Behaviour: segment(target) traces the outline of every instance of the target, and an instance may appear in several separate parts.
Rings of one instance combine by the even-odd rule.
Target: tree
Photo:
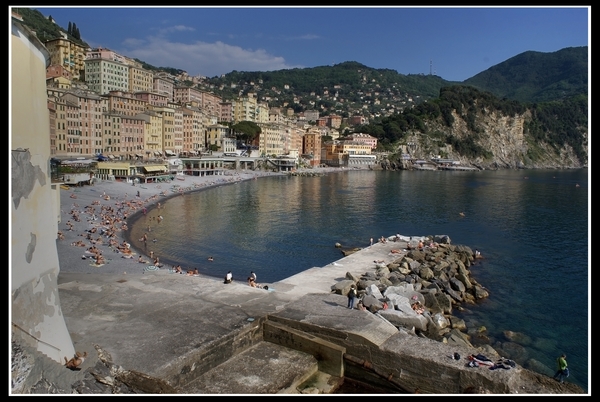
[[[254,122],[250,121],[242,121],[231,126],[234,132],[236,139],[243,141],[247,145],[253,141],[262,131],[260,127]]]

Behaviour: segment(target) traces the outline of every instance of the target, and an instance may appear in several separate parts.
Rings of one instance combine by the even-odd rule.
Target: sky
[[[131,58],[136,58],[156,67],[171,67],[184,70],[193,76],[214,77],[234,71],[266,71],[323,66],[355,61],[372,68],[394,70],[401,74],[433,74],[449,81],[461,82],[526,51],[553,52],[568,47],[590,46],[591,6],[533,7],[379,7],[218,7],[64,7],[52,8],[29,6],[51,17],[66,30],[70,21],[77,26],[83,39],[92,47],[104,47]]]

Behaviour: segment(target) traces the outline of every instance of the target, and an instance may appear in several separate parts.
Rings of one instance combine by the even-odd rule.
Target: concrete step
[[[260,342],[253,346],[233,357],[224,363],[208,371],[189,383],[178,388],[178,393],[193,394],[300,394],[298,387],[305,383],[318,372],[318,362],[312,355],[268,342]]]
[[[318,371],[301,384],[296,387],[297,393],[304,394],[333,394],[343,383],[345,378],[330,375],[320,371]]]

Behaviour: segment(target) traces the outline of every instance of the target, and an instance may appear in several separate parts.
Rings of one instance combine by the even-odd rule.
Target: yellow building
[[[85,69],[85,64],[84,62],[86,49],[81,45],[67,38],[65,33],[63,33],[63,37],[46,41],[45,45],[50,54],[50,65],[59,65],[70,71],[74,80],[81,80],[81,77]]]

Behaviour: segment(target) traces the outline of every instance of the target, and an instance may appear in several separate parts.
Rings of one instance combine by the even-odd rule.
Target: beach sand
[[[165,202],[168,198],[221,185],[247,180],[251,180],[269,176],[287,174],[261,171],[240,170],[236,171],[232,170],[221,176],[176,176],[186,178],[182,180],[175,179],[171,182],[135,184],[118,181],[101,181],[80,187],[73,186],[68,190],[61,189],[60,204],[61,221],[58,223],[57,248],[61,272],[80,273],[95,273],[139,275],[156,269],[150,256],[142,254],[144,263],[137,262],[141,252],[132,248],[131,256],[119,251],[118,246],[127,240],[127,229],[123,223],[132,221],[132,217]],[[94,245],[104,258],[104,264],[96,264],[93,253],[88,249]],[[338,172],[341,168],[315,168],[304,170],[315,173]],[[160,270],[167,270],[172,267],[166,264]],[[115,233],[109,238],[111,230]],[[58,237],[61,232],[64,238]]]

